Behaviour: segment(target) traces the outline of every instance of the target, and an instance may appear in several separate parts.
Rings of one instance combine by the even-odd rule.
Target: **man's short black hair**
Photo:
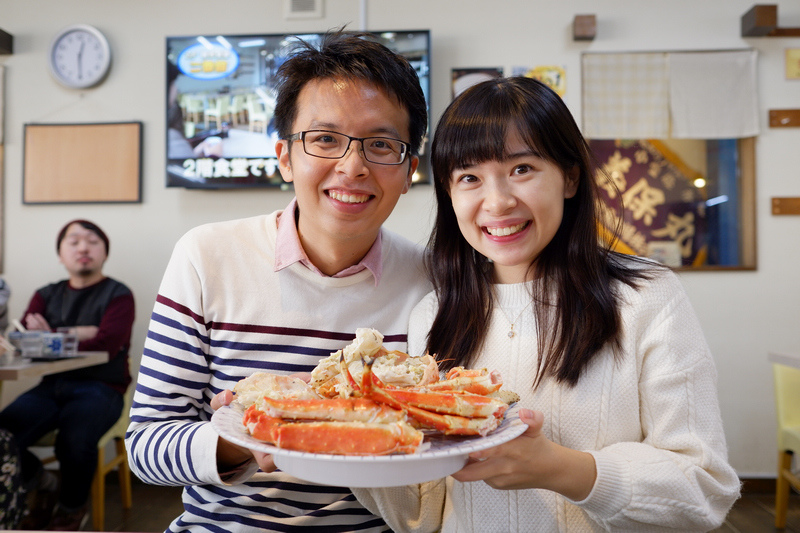
[[[59,253],[61,243],[65,237],[68,229],[72,224],[78,224],[84,228],[93,232],[102,240],[105,246],[106,254],[108,256],[110,244],[108,237],[102,229],[94,223],[90,221],[82,219],[76,219],[65,224],[59,232],[57,238],[57,244],[56,249]]]
[[[276,128],[280,138],[285,138],[294,133],[291,129],[298,112],[297,103],[300,92],[309,82],[320,79],[359,79],[375,85],[397,101],[409,114],[409,142],[412,154],[417,154],[427,130],[427,106],[417,73],[406,59],[374,40],[374,36],[364,33],[353,33],[340,30],[323,34],[317,46],[303,40],[297,39],[298,47],[278,70],[277,96],[274,117]]]

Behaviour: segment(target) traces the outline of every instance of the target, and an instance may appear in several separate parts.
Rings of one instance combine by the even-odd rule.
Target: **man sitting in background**
[[[101,228],[87,220],[74,220],[63,226],[57,237],[58,258],[69,274],[69,278],[36,290],[21,321],[28,330],[54,331],[67,326],[78,338],[80,351],[108,351],[109,361],[103,364],[47,376],[35,387],[20,396],[0,413],[0,427],[13,433],[22,454],[22,475],[27,488],[37,490],[35,501],[22,526],[26,529],[79,530],[88,519],[87,504],[97,461],[97,444],[101,437],[119,419],[124,403],[123,396],[131,380],[128,361],[131,332],[135,314],[133,294],[125,285],[103,274],[103,266],[108,256],[109,240]],[[60,466],[60,491],[56,477],[27,449],[53,429],[58,429],[54,450]]]

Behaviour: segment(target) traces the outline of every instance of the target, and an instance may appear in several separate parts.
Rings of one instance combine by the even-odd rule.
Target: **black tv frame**
[[[235,34],[172,36],[166,38],[167,77],[166,84],[166,186],[197,189],[292,188],[280,176],[273,150],[275,136],[270,126],[272,89],[276,70],[291,53],[297,38],[312,42],[318,39],[323,33],[302,34]],[[368,33],[378,41],[408,58],[418,73],[430,114],[431,39],[429,30],[394,30]],[[227,114],[227,120],[209,119],[207,125],[203,114],[194,114],[201,100],[205,109],[217,98],[226,98],[230,110],[235,96],[252,95],[253,106],[263,105],[268,119],[254,123],[267,139],[252,135],[249,121],[247,133],[243,131],[242,122]],[[420,163],[412,184],[430,184],[429,135],[426,136],[420,149]],[[246,109],[235,116],[249,118]],[[262,109],[255,109],[253,116],[261,116]],[[236,99],[237,105],[243,101],[241,97]]]

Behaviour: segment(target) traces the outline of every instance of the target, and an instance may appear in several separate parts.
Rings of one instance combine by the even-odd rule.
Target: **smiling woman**
[[[554,237],[562,221],[564,200],[575,196],[577,185],[575,177],[566,176],[556,164],[540,156],[529,147],[518,131],[509,131],[506,143],[507,155],[502,159],[493,159],[454,170],[451,174],[450,193],[459,228],[469,245],[484,256],[492,258],[495,278],[498,283],[518,283],[528,278],[532,258],[538,256]]]
[[[531,78],[513,77],[485,81],[463,92],[445,109],[434,136],[432,155],[437,203],[436,225],[430,241],[428,261],[435,288],[415,308],[409,320],[409,354],[434,353],[441,368],[462,366],[497,370],[520,398],[519,417],[528,426],[519,437],[486,450],[472,452],[466,466],[446,479],[397,488],[354,490],[357,498],[372,512],[380,512],[392,529],[417,531],[632,530],[671,528],[683,531],[707,531],[719,525],[738,496],[739,480],[728,462],[718,403],[714,362],[678,276],[658,263],[613,252],[597,239],[598,185],[589,148],[564,101],[546,85]],[[654,498],[665,504],[657,510],[651,505]]]

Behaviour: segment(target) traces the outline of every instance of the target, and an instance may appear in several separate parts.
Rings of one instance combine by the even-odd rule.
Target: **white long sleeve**
[[[623,332],[621,357],[617,362],[607,350],[588,366],[576,387],[570,388],[546,379],[536,391],[532,387],[537,359],[537,342],[532,312],[527,314],[514,325],[518,335],[508,338],[509,322],[530,300],[527,284],[495,286],[499,298],[486,344],[475,366],[501,371],[505,386],[521,395],[521,406],[545,413],[543,430],[549,439],[568,448],[593,453],[597,466],[597,480],[587,499],[575,503],[553,492],[536,489],[512,491],[494,490],[483,482],[463,483],[453,480],[419,486],[354,491],[359,500],[372,512],[380,512],[395,531],[491,532],[570,531],[708,531],[720,525],[739,494],[739,479],[727,460],[727,452],[717,397],[715,366],[692,307],[675,274],[667,271],[635,290],[621,284]],[[424,351],[425,339],[437,307],[434,294],[427,295],[412,314],[409,335],[409,353]]]

